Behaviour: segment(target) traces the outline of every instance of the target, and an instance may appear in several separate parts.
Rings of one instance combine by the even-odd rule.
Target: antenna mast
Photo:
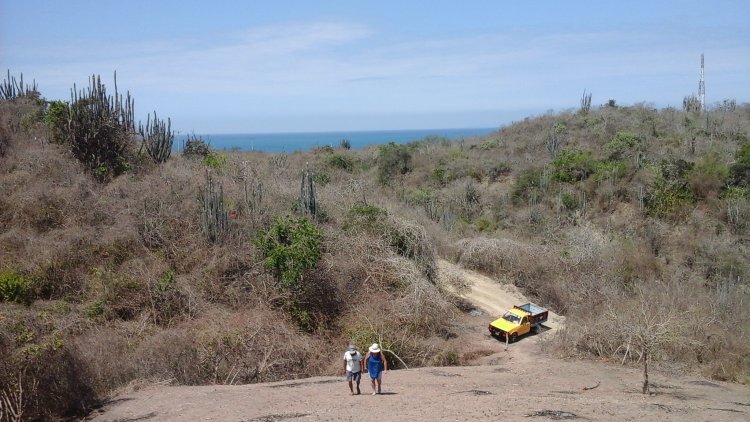
[[[701,57],[701,64],[700,77],[698,91],[698,96],[700,104],[700,111],[703,112],[705,111],[705,91],[704,68],[704,55],[702,52]]]

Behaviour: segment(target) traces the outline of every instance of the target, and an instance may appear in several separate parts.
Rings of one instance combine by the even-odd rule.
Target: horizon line
[[[401,131],[405,132],[412,131],[424,131],[463,130],[482,130],[486,129],[493,130],[499,130],[501,125],[496,126],[478,127],[463,127],[441,128],[426,128],[404,129],[366,129],[344,130],[318,130],[306,131],[302,130],[298,131],[262,132],[225,132],[201,133],[193,131],[184,133],[180,132],[176,133],[175,136],[180,136],[199,135],[203,136],[216,135],[284,135],[307,134],[327,134],[350,133],[367,133],[388,132]]]

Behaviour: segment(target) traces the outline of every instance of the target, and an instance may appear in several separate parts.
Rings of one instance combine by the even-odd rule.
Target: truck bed
[[[532,325],[538,325],[543,323],[547,321],[548,317],[548,311],[547,309],[532,303],[525,303],[527,304],[513,306],[516,308],[528,313],[529,315],[529,319]]]

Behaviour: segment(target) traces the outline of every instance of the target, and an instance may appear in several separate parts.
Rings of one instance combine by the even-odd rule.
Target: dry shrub
[[[204,251],[203,259],[203,267],[200,273],[200,278],[197,283],[206,299],[211,302],[222,303],[237,310],[258,298],[253,294],[258,288],[258,283],[269,283],[269,287],[274,285],[263,276],[264,269],[261,257],[256,255],[255,250],[247,246],[227,244],[229,245],[217,246],[208,251]]]
[[[318,357],[326,345],[315,339],[302,339],[289,321],[276,312],[261,307],[240,312],[213,312],[201,319],[184,323],[176,327],[152,332],[142,331],[147,320],[120,323],[108,328],[95,329],[75,338],[67,348],[79,366],[77,376],[66,379],[79,382],[78,390],[88,388],[89,397],[102,397],[138,379],[154,382],[168,382],[188,385],[211,384],[238,384],[256,382],[267,382],[309,376],[320,372],[323,364]]]
[[[276,312],[260,308],[227,315],[212,315],[199,321],[188,331],[166,331],[159,335],[150,338],[140,346],[137,353],[143,360],[141,367],[145,370],[144,374],[157,374],[161,379],[172,378],[183,384],[199,384],[206,383],[237,384],[255,382],[266,382],[308,376],[316,371],[320,366],[316,353],[321,345],[315,341],[307,342],[298,335],[292,324]],[[173,348],[172,343],[176,338],[183,347]],[[175,365],[182,360],[182,365]],[[192,368],[190,373],[186,368]]]
[[[458,311],[437,283],[428,279],[418,263],[399,254],[391,248],[385,238],[364,236],[342,239],[342,250],[351,254],[350,278],[343,281],[347,289],[368,292],[368,306],[364,308],[352,306],[339,317],[346,341],[351,341],[363,348],[375,342],[382,343],[384,348],[390,350],[389,363],[395,367],[403,366],[398,357],[408,366],[455,363],[457,359],[448,357],[454,355],[453,346],[448,344],[446,339],[454,337],[452,322]]]
[[[707,174],[696,172],[688,176],[688,185],[691,191],[699,198],[705,199],[706,198],[715,197],[720,190],[725,181],[722,178],[714,174]]]
[[[391,217],[388,221],[389,231],[386,235],[390,244],[394,247],[398,253],[414,262],[425,277],[432,282],[436,282],[437,268],[435,260],[435,250],[422,225],[411,221]]]
[[[410,329],[423,335],[442,334],[447,332],[446,322],[453,317],[454,308],[435,284],[425,278],[416,265],[403,257],[391,257],[384,260],[388,271],[398,280],[401,287],[399,297],[393,302],[393,309],[396,313],[397,318]]]
[[[683,269],[675,271],[668,280],[649,279],[639,282],[626,290],[604,280],[587,288],[594,290],[594,299],[583,300],[573,304],[569,310],[566,325],[557,340],[558,344],[570,353],[617,359],[618,361],[642,364],[645,357],[657,364],[679,365],[684,368],[701,367],[706,375],[735,382],[748,383],[747,378],[750,324],[750,312],[741,304],[748,293],[745,285],[726,284],[720,289],[707,288],[702,281],[691,272]],[[734,328],[731,332],[726,330],[727,325]],[[648,356],[644,355],[644,347],[648,348]],[[707,298],[696,302],[696,297]]]
[[[339,274],[335,265],[338,259],[330,256],[324,256],[316,269],[310,272],[301,285],[302,294],[299,300],[299,305],[310,317],[313,326],[319,330],[332,328],[336,326],[338,318],[344,309],[349,298],[346,294],[346,290],[339,287],[342,280],[347,278],[348,274]]]
[[[41,193],[39,197],[30,199],[29,203],[24,204],[22,212],[29,218],[29,222],[32,227],[39,232],[43,232],[62,227],[65,222],[66,214],[67,202],[64,198],[46,193]]]
[[[609,275],[613,281],[625,287],[632,286],[640,280],[651,278],[657,278],[661,276],[661,268],[656,257],[650,253],[649,248],[641,244],[634,244],[631,242],[626,242],[620,245],[620,250],[612,254],[610,261],[604,261],[606,266],[610,266],[610,270]]]
[[[47,299],[58,299],[65,298],[75,301],[79,301],[85,292],[88,269],[86,256],[82,248],[86,246],[82,239],[77,239],[71,243],[77,247],[68,249],[60,248],[49,252],[49,258],[45,260],[42,254],[42,260],[38,261],[36,271],[36,277],[39,283],[40,293],[39,297]]]
[[[344,315],[342,327],[345,338],[350,342],[355,344],[364,349],[373,343],[378,343],[386,353],[390,368],[456,364],[458,360],[457,346],[445,336],[429,335],[411,329],[403,321],[399,314],[399,309],[386,294],[371,293],[368,307],[359,311]],[[443,328],[451,328],[450,314],[446,314],[441,322]]]
[[[514,274],[523,269],[522,259],[536,248],[523,243],[507,239],[474,238],[472,239],[463,239],[457,242],[459,253],[459,263],[465,267],[496,276]]]
[[[466,267],[478,270],[496,277],[506,277],[511,279],[515,285],[524,290],[527,294],[541,299],[551,307],[563,307],[564,303],[554,293],[554,285],[563,274],[564,269],[562,260],[550,249],[543,247],[506,239],[473,238],[460,240],[457,244],[460,252],[459,262]]]
[[[47,420],[64,416],[70,417],[83,414],[92,406],[95,400],[95,394],[89,387],[82,373],[82,368],[77,358],[65,342],[64,338],[77,324],[65,317],[59,318],[52,309],[38,311],[22,306],[4,304],[0,309],[0,373],[0,393],[5,393],[14,398],[13,411],[23,411],[22,420]]]
[[[0,158],[1,158],[5,156],[10,144],[10,136],[7,130],[6,130],[4,126],[0,125]]]

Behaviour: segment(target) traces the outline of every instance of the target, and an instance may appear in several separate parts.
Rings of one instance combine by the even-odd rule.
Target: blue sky
[[[577,107],[584,88],[593,94],[594,105],[614,98],[620,105],[646,101],[657,106],[680,105],[683,97],[697,91],[700,53],[705,53],[707,102],[733,98],[740,102],[750,102],[750,1],[538,1],[534,2],[458,1],[210,1],[1,0],[0,5],[0,69],[35,79],[47,99],[69,99],[72,85],[83,86],[91,74],[99,74],[110,83],[116,69],[119,88],[133,94],[139,119],[155,109],[161,117],[170,117],[177,132],[205,133],[276,132],[468,127],[495,127],[528,115]]]

